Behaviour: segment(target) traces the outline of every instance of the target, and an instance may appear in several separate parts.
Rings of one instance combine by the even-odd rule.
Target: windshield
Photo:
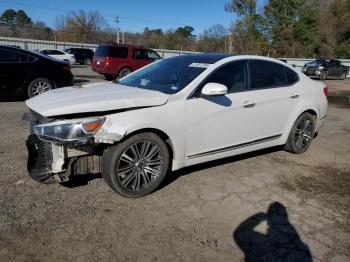
[[[206,63],[203,61],[195,61],[185,56],[181,57],[179,57],[162,60],[120,80],[117,83],[128,86],[158,91],[169,94],[173,94],[178,92],[191,82],[211,64]]]
[[[315,60],[311,62],[307,63],[307,65],[312,66],[317,66],[322,65],[328,62],[327,61],[327,60],[322,59],[319,59]]]

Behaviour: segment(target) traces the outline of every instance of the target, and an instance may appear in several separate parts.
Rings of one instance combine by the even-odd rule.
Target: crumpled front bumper
[[[42,123],[49,120],[42,117],[33,111],[32,113],[26,113],[22,119],[30,122],[30,134],[26,140],[26,144],[28,152],[27,170],[29,175],[36,181],[41,183],[48,184],[68,181],[71,175],[97,174],[101,172],[101,158],[104,148],[102,144],[98,144],[92,143],[84,145],[67,144],[63,145],[52,142],[41,140],[33,131],[33,126],[37,124]]]
[[[51,174],[52,154],[51,148],[50,144],[42,141],[38,139],[38,138],[35,134],[31,134],[28,138],[26,142],[28,153],[28,159],[27,166],[28,174],[36,181],[42,183],[49,184],[57,182]]]

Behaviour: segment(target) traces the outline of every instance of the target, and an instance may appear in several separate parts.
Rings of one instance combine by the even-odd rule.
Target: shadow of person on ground
[[[273,202],[269,207],[266,213],[258,213],[248,218],[239,225],[233,233],[233,239],[244,253],[246,262],[267,261],[271,262],[278,261],[312,262],[312,257],[309,248],[305,243],[303,243],[294,227],[290,224],[285,206],[278,202]],[[256,227],[266,220],[268,227],[266,234],[255,231]]]

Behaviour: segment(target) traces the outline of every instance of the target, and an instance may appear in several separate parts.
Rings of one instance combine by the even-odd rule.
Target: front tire
[[[297,120],[295,122],[292,128],[288,138],[287,143],[285,146],[285,150],[292,153],[299,154],[306,152],[311,144],[312,141],[314,136],[315,130],[315,123],[314,118],[311,114],[306,112],[299,116]]]
[[[85,58],[83,62],[84,65],[91,65],[91,60],[89,58]]]
[[[320,80],[326,80],[327,78],[327,74],[328,76],[327,72],[323,72],[320,76]]]
[[[341,80],[345,80],[346,78],[346,73],[345,72],[343,73],[342,74],[340,78]]]
[[[154,191],[161,183],[167,174],[169,166],[169,151],[164,141],[158,136],[156,134],[147,132],[134,135],[121,143],[105,150],[102,157],[102,175],[107,184],[116,192],[126,197],[135,198],[144,196]]]
[[[37,78],[30,82],[27,89],[27,94],[29,98],[33,97],[53,89],[53,84],[48,79],[44,78]]]

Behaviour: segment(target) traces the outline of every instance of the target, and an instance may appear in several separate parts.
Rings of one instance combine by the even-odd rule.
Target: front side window
[[[241,92],[247,90],[248,68],[248,61],[236,61],[225,65],[221,67],[209,76],[201,86],[202,87],[207,83],[214,82],[212,83],[217,83],[225,85],[228,89],[228,93]]]
[[[153,60],[154,61],[160,59],[160,56],[155,52],[151,50],[148,50],[147,53],[147,57],[149,60]]]
[[[158,91],[169,94],[173,94],[178,92],[184,88],[205,70],[210,64],[203,64],[205,61],[195,61],[192,59],[181,56],[179,57],[162,60],[140,70],[115,83],[133,87]]]
[[[146,51],[142,49],[135,49],[134,52],[134,59],[139,60],[146,60],[148,58],[147,55]]]
[[[20,61],[20,57],[19,53],[11,50],[1,49],[0,50],[0,62],[2,63],[9,62],[7,63],[12,63],[19,62]]]
[[[267,61],[255,60],[251,60],[252,72],[252,89],[259,89],[274,88],[279,87],[286,86],[286,81],[285,77],[284,66],[273,62]]]

